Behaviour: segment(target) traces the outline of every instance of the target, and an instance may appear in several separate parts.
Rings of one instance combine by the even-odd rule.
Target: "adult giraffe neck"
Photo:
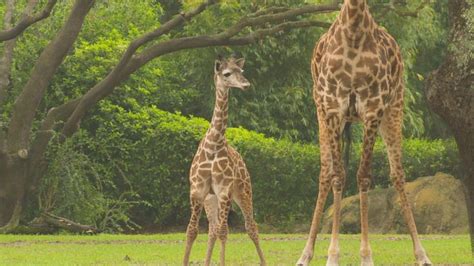
[[[339,25],[342,29],[342,34],[348,42],[347,43],[350,47],[358,44],[361,39],[374,28],[375,22],[370,14],[368,6],[365,0],[345,0],[340,13],[338,17]]]

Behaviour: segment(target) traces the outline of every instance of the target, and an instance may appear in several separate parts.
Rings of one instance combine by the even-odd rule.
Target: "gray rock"
[[[434,234],[438,233],[449,234],[461,234],[468,233],[468,218],[463,186],[461,181],[449,175],[442,173],[438,173],[434,176],[430,177],[422,177],[406,184],[406,191],[414,213],[415,219],[419,233],[426,234]],[[393,187],[385,189],[374,189],[369,192],[369,231],[372,233],[408,233],[401,211],[398,194]],[[360,233],[359,195],[355,195],[342,200],[341,221],[341,233]],[[324,213],[322,233],[331,233],[332,217],[333,208],[331,207]]]

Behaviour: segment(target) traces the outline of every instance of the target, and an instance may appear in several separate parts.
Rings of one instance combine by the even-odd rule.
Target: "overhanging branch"
[[[45,154],[49,143],[55,134],[55,127],[57,127],[58,123],[66,121],[80,102],[80,98],[77,98],[49,110],[41,125],[40,129],[36,133],[35,138],[31,146],[31,159],[29,163],[29,167],[30,175],[29,173],[30,180],[28,190],[32,190],[36,189],[37,182],[39,178],[46,169],[44,162],[45,162]]]
[[[383,17],[390,12],[393,12],[399,16],[406,17],[412,17],[417,18],[421,10],[425,7],[430,4],[430,0],[425,0],[418,5],[414,10],[410,10],[406,8],[406,3],[396,3],[400,1],[393,0],[389,2],[391,3],[375,5],[372,7],[379,12],[378,17]]]
[[[33,15],[29,15],[25,16],[12,28],[0,31],[0,41],[5,41],[13,39],[19,35],[27,28],[33,24],[46,18],[50,15],[53,8],[56,4],[58,0],[49,0],[43,10]]]
[[[7,96],[8,87],[10,83],[11,64],[13,60],[13,52],[15,45],[15,40],[11,40],[3,44],[3,52],[0,58],[0,114],[4,113],[3,112],[3,103]],[[13,22],[13,18],[15,10],[15,0],[7,0],[6,4],[3,24],[4,24],[5,29],[11,29]],[[3,129],[2,121],[0,121],[0,135],[4,134]]]
[[[217,0],[207,0],[201,4],[196,8],[187,13],[182,13],[174,17],[161,26],[155,30],[151,32],[145,34],[132,41],[116,66],[111,73],[112,76],[120,72],[123,68],[129,61],[134,54],[139,48],[145,44],[162,36],[168,33],[185,22],[190,20],[197,15],[198,15],[208,8],[208,7],[217,3]]]
[[[338,11],[339,9],[339,5],[335,4],[323,5],[309,5],[298,8],[291,9],[279,8],[270,8],[271,10],[267,12],[264,10],[255,13],[260,15],[242,18],[240,21],[233,26],[218,35],[218,38],[224,38],[222,39],[230,38],[240,33],[244,28],[249,27],[263,25],[266,23],[279,23],[288,19],[292,19],[302,15],[313,13],[322,13]]]
[[[29,79],[23,88],[20,94],[15,101],[11,118],[8,130],[8,148],[9,152],[15,152],[21,149],[28,149],[32,124],[38,107],[50,82],[59,66],[60,66],[72,46],[76,40],[81,29],[85,18],[94,3],[94,0],[76,0],[74,5],[63,27],[45,48],[39,57],[32,71]]]
[[[291,9],[287,8],[272,8],[268,11],[262,10],[248,17],[243,18],[229,28],[224,30],[220,33],[209,35],[203,35],[191,37],[185,37],[168,40],[156,44],[143,50],[141,53],[137,54],[137,50],[145,44],[170,31],[184,22],[183,18],[191,18],[201,13],[209,6],[218,1],[206,1],[194,10],[187,14],[181,14],[176,16],[161,27],[154,31],[146,34],[132,42],[115,68],[101,81],[89,90],[82,98],[76,109],[65,124],[62,133],[66,136],[70,136],[78,129],[80,121],[88,110],[98,102],[113,92],[114,88],[141,67],[153,59],[160,56],[185,49],[199,48],[215,46],[230,45],[244,45],[252,43],[267,36],[289,29],[315,26],[322,27],[328,27],[332,24],[326,22],[306,20],[300,21],[287,21],[294,20],[301,15],[319,13],[325,13],[340,10],[336,1],[329,5],[308,5],[303,7]],[[252,33],[240,35],[244,29],[257,27]],[[271,25],[265,28],[268,24]]]

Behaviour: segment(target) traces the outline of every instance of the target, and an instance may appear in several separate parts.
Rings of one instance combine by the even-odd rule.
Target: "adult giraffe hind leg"
[[[432,264],[425,251],[419,239],[416,226],[413,215],[405,190],[405,176],[402,164],[402,117],[403,115],[401,107],[398,107],[393,109],[389,109],[381,123],[380,132],[383,140],[386,146],[390,167],[390,174],[391,180],[399,195],[404,218],[413,242],[414,252],[418,266],[419,265],[427,266]]]
[[[376,116],[368,116],[364,122],[364,134],[362,154],[357,174],[357,182],[359,191],[360,203],[361,236],[361,245],[360,249],[361,265],[366,266],[373,266],[372,252],[369,244],[368,235],[369,231],[368,226],[368,193],[371,182],[371,177],[370,170],[374,146],[378,129],[380,124],[380,117]],[[380,110],[379,114],[383,114],[383,110]]]

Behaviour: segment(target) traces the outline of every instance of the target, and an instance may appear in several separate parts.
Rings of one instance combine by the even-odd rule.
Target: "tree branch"
[[[278,12],[282,12],[287,11],[291,8],[285,7],[272,7],[257,11],[254,13],[249,15],[249,17],[255,17],[270,14]]]
[[[132,42],[116,67],[108,74],[106,78],[89,90],[82,98],[76,109],[64,126],[63,133],[66,136],[70,136],[78,129],[80,121],[88,109],[89,109],[99,101],[108,95],[113,92],[114,88],[138,69],[153,59],[162,55],[186,49],[225,45],[243,45],[252,43],[269,35],[292,28],[297,28],[313,26],[328,27],[329,23],[314,21],[284,22],[270,28],[258,30],[248,35],[240,37],[235,37],[244,29],[253,26],[260,26],[269,23],[281,22],[305,14],[330,12],[339,10],[338,4],[335,2],[331,5],[310,5],[295,9],[275,8],[269,11],[259,11],[251,17],[245,17],[228,29],[220,33],[212,35],[204,35],[193,37],[186,37],[169,40],[154,45],[146,49],[139,54],[135,54],[139,47],[145,43],[155,39],[159,35],[160,29],[145,35],[138,39]],[[196,10],[190,12],[188,16],[191,18],[199,14],[216,1],[207,1],[199,6]],[[166,32],[177,26],[176,22],[170,23],[173,21],[182,21],[176,17],[162,26],[171,27]],[[180,16],[187,16],[182,14]]]
[[[16,38],[5,42],[2,56],[0,59],[0,114],[3,113],[2,107],[5,100],[8,95],[8,88],[10,84],[11,80],[10,78],[12,61],[13,61],[14,49],[16,45]],[[5,29],[11,29],[13,25],[13,18],[14,14],[15,0],[7,0],[7,4],[4,19],[4,25]],[[39,0],[30,0],[27,5],[22,15],[22,18],[25,18],[31,14],[38,1]],[[2,125],[2,121],[0,121],[0,131],[3,131],[6,125]],[[4,132],[0,132],[0,135],[5,133]]]
[[[127,49],[122,56],[118,64],[114,68],[106,77],[106,78],[97,84],[87,92],[84,96],[76,111],[71,116],[71,117],[67,122],[62,132],[66,136],[70,136],[77,130],[79,123],[86,111],[85,107],[94,105],[99,100],[109,94],[105,91],[111,90],[129,75],[123,77],[122,73],[138,49],[145,44],[168,33],[185,22],[200,14],[210,6],[216,4],[218,0],[207,0],[194,9],[187,13],[182,13],[174,17],[154,31],[145,34],[131,42]]]
[[[381,13],[377,16],[383,18],[387,13],[392,12],[396,13],[398,16],[407,17],[412,17],[417,18],[421,10],[430,3],[430,0],[424,0],[418,7],[413,10],[409,10],[405,8],[407,3],[401,3],[397,4],[395,0],[391,0],[389,4],[384,4],[374,5],[374,9]],[[405,9],[398,8],[397,5],[401,5]]]
[[[65,218],[54,215],[50,213],[45,212],[40,215],[40,220],[43,220],[45,223],[55,227],[61,228],[72,232],[79,233],[85,233],[94,234],[99,232],[99,230],[94,226],[88,225],[84,225],[77,223]]]
[[[236,35],[241,32],[244,28],[254,26],[262,25],[266,23],[278,23],[288,19],[294,18],[301,15],[312,13],[321,13],[337,11],[339,10],[339,6],[336,4],[331,4],[327,5],[309,5],[298,8],[285,10],[280,8],[281,12],[277,12],[278,9],[272,9],[274,13],[262,11],[256,12],[263,15],[251,17],[246,17],[242,19],[236,24],[220,34],[216,37],[225,39],[230,38]]]
[[[6,153],[5,148],[6,150],[5,130],[6,124],[1,118],[1,114],[3,114],[3,104],[7,96],[8,87],[10,83],[11,64],[13,59],[13,51],[15,44],[15,40],[10,40],[4,44],[3,53],[0,59],[0,158],[2,160],[1,155]],[[10,29],[12,25],[15,8],[15,0],[7,0],[6,4],[6,8],[4,16],[4,26],[6,29]]]
[[[7,94],[7,88],[10,82],[11,63],[13,58],[13,50],[15,43],[14,39],[5,43],[4,45],[2,57],[0,59],[0,114],[3,113],[2,106]],[[6,9],[4,17],[4,25],[5,29],[9,29],[12,27],[13,19],[15,4],[15,0],[7,0],[6,5]],[[4,130],[1,124],[0,125],[0,130]]]
[[[197,8],[187,13],[182,13],[176,16],[155,30],[151,32],[145,34],[132,41],[122,56],[119,62],[109,75],[113,77],[118,75],[123,69],[130,60],[136,51],[142,46],[147,43],[168,33],[177,27],[181,25],[186,21],[188,21],[197,15],[201,13],[210,6],[215,4],[218,0],[208,0],[200,4]]]
[[[211,46],[217,46],[230,45],[234,46],[250,44],[267,36],[286,30],[293,28],[301,28],[313,26],[324,27],[330,27],[331,23],[316,21],[294,21],[290,22],[285,22],[272,27],[271,28],[261,29],[246,35],[229,38],[222,38],[220,34],[210,35],[205,35],[193,37],[186,37],[174,39],[160,43],[147,49],[140,54],[136,56],[137,65],[130,65],[130,69],[132,72],[157,57],[174,52],[186,49],[210,47]]]
[[[0,32],[0,42],[10,40],[15,38],[19,35],[27,28],[33,24],[46,18],[49,17],[50,14],[53,8],[57,2],[57,0],[49,0],[43,10],[37,14],[25,16],[21,19],[17,25],[12,28],[1,31]]]
[[[57,69],[63,61],[76,39],[82,27],[85,17],[95,1],[93,0],[76,0],[71,12],[63,27],[51,42],[46,47],[41,54],[32,71],[28,81],[14,104],[13,111],[8,130],[8,148],[9,152],[14,152],[18,150],[28,148],[30,133],[34,117],[37,109],[49,84]]]
[[[333,24],[319,21],[308,20],[306,21],[295,21],[285,22],[277,25],[273,27],[259,30],[245,36],[240,37],[231,39],[231,44],[237,45],[241,45],[250,44],[262,39],[268,36],[273,35],[277,33],[291,29],[299,28],[314,27],[328,28]]]
[[[46,169],[45,156],[48,145],[55,134],[55,128],[59,122],[63,122],[67,120],[77,106],[80,101],[80,97],[49,110],[40,127],[36,134],[35,139],[31,146],[31,159],[28,167],[30,180],[26,183],[29,184],[28,190],[31,191],[35,190],[39,179]]]

